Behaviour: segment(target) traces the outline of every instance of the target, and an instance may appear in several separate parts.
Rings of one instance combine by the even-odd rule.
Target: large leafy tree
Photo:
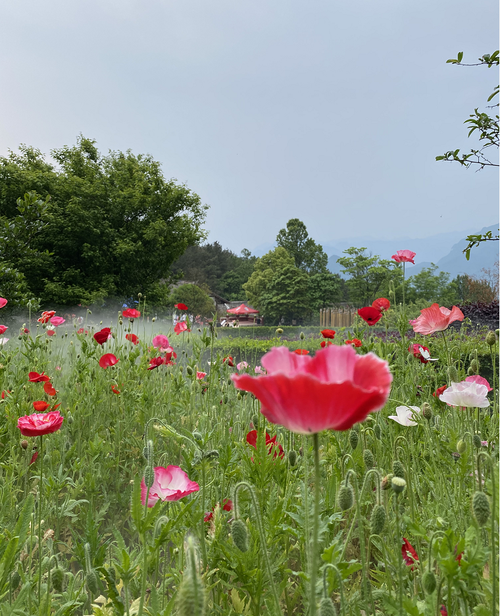
[[[159,164],[149,156],[135,155],[130,152],[111,152],[106,156],[99,154],[94,141],[81,136],[75,146],[61,148],[50,152],[56,164],[47,162],[39,150],[22,146],[19,153],[0,158],[0,211],[8,218],[16,217],[16,202],[19,196],[31,190],[37,191],[43,199],[51,197],[46,214],[46,226],[32,241],[33,249],[46,256],[26,264],[21,258],[13,264],[24,276],[31,292],[46,302],[62,304],[85,303],[113,295],[130,296],[142,291],[144,295],[168,274],[170,266],[187,248],[204,237],[202,226],[207,208],[201,204],[200,198],[185,187],[164,178]]]
[[[188,306],[189,312],[191,315],[207,317],[213,314],[216,310],[215,304],[210,298],[206,291],[197,285],[193,284],[184,284],[174,289],[170,297],[169,303],[173,306],[177,303],[183,303]]]
[[[308,274],[291,263],[288,263],[274,273],[270,281],[260,299],[263,315],[275,322],[281,319],[288,323],[295,319],[300,319],[305,317],[311,312],[311,308],[309,300],[309,278]]]
[[[323,250],[322,246],[316,243],[309,235],[305,224],[297,218],[289,220],[286,225],[286,229],[281,229],[278,234],[276,240],[277,245],[283,248],[291,255],[294,260],[295,266],[310,273],[327,272],[327,267],[328,257]]]
[[[279,275],[279,273],[289,266],[294,266],[294,260],[283,247],[278,247],[259,258],[255,263],[253,272],[248,280],[243,286],[243,288],[251,305],[262,311],[264,307],[262,299],[263,295],[270,285],[275,275]]]

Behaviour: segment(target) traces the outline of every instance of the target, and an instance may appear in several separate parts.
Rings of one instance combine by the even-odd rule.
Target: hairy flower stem
[[[402,576],[402,567],[401,544],[400,523],[399,504],[398,493],[395,493],[396,524],[396,540],[397,548],[396,552],[398,561],[398,592],[399,612],[400,616],[404,616],[403,607],[403,599]]]
[[[355,497],[356,517],[358,526],[360,545],[360,554],[362,569],[362,581],[364,594],[369,596],[372,608],[372,612],[375,616],[375,609],[369,581],[366,561],[365,542],[365,535],[364,526],[361,514],[361,504],[360,499],[364,489],[366,480],[363,483],[361,493],[358,489],[357,477],[354,477],[353,484],[355,491]]]
[[[449,352],[446,336],[443,330],[441,333],[443,337],[444,343],[447,359],[448,364],[448,368],[451,368],[452,364],[451,360],[451,356]],[[451,381],[448,375],[448,383],[451,384]]]
[[[144,554],[143,569],[142,573],[141,590],[140,602],[138,612],[138,616],[142,616],[143,612],[145,595],[146,593],[147,571],[147,549],[146,530],[145,528],[142,534],[142,539]],[[146,498],[144,508],[144,518],[146,517],[147,513],[150,488],[151,487],[147,486]]]
[[[480,464],[479,460],[482,456],[488,460],[490,468],[492,489],[491,492],[491,508],[492,512],[491,517],[491,543],[490,547],[491,555],[491,568],[490,566],[492,585],[492,616],[496,616],[497,612],[496,607],[498,599],[498,586],[496,578],[496,564],[497,558],[496,549],[496,539],[497,533],[495,533],[496,496],[495,473],[494,465],[491,457],[486,452],[480,452],[477,457],[478,469],[478,475],[480,487],[480,491],[482,489],[481,485]]]
[[[316,593],[317,560],[318,544],[319,524],[320,476],[319,453],[319,440],[318,433],[313,434],[314,454],[315,480],[313,533],[311,553],[310,598],[310,616],[315,616],[317,611]]]
[[[205,499],[206,481],[205,460],[201,460],[202,476],[202,491],[201,495],[202,503],[202,511],[200,527],[201,531],[201,542],[203,565],[204,569],[206,569],[208,564],[207,558],[207,554],[205,538],[205,523],[204,519],[205,513]]]
[[[341,602],[341,616],[345,616],[345,606],[343,588],[343,580],[341,574],[339,570],[335,565],[331,563],[327,563],[324,568],[323,575],[323,588],[324,596],[327,597],[328,595],[326,580],[326,576],[329,568],[333,569],[336,574],[338,579],[339,587]]]
[[[43,460],[44,456],[43,451],[43,435],[40,435],[40,478],[39,493],[39,497],[38,524],[38,549],[39,565],[38,588],[38,599],[41,604],[41,591],[42,569],[42,531],[41,527],[42,515],[43,489]]]

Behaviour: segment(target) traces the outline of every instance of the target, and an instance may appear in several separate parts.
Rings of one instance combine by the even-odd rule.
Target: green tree
[[[438,266],[432,263],[430,267],[424,268],[417,274],[410,277],[407,282],[407,286],[406,297],[408,301],[413,301],[424,300],[432,302],[437,302],[445,306],[457,303],[460,299],[457,286],[454,282],[450,282],[450,275],[446,272],[440,272],[436,274]]]
[[[349,295],[349,300],[355,304],[360,305],[370,305],[376,297],[384,293],[388,293],[388,285],[390,280],[393,280],[395,285],[399,284],[399,280],[402,279],[402,274],[392,261],[382,259],[377,255],[374,256],[366,254],[366,247],[357,248],[352,247],[344,251],[345,257],[341,257],[336,261],[343,267],[342,272],[348,276],[346,283]]]
[[[305,224],[297,218],[289,220],[286,225],[286,229],[281,229],[278,234],[276,240],[278,246],[284,248],[294,259],[295,266],[310,273],[326,272],[327,268],[328,258],[321,245],[317,244],[313,239],[309,237]]]
[[[169,302],[172,306],[178,303],[183,303],[189,307],[189,313],[195,316],[210,317],[215,311],[215,305],[205,290],[194,284],[184,284],[174,289],[171,294]]]
[[[314,312],[318,312],[320,308],[325,307],[342,300],[343,294],[343,281],[339,276],[326,272],[312,274],[309,278],[309,293],[308,293],[310,309]]]
[[[294,260],[283,247],[278,247],[256,260],[253,272],[246,283],[242,286],[251,305],[257,309],[263,311],[262,297],[271,283],[273,277],[289,265],[294,265]]]
[[[39,151],[22,145],[19,153],[0,158],[0,209],[8,219],[14,217],[17,197],[29,190],[35,190],[44,198],[50,195],[45,227],[33,240],[33,248],[41,254],[50,254],[50,258],[39,259],[28,267],[22,260],[12,264],[23,274],[32,293],[40,297],[44,303],[72,304],[87,303],[113,295],[129,297],[141,292],[145,294],[168,274],[170,266],[188,247],[204,237],[202,226],[207,208],[201,204],[200,198],[185,187],[165,179],[158,163],[149,156],[134,155],[130,152],[110,152],[106,157],[99,154],[94,141],[80,136],[76,146],[59,148],[51,153],[58,166],[47,163]]]
[[[311,308],[309,300],[309,284],[310,280],[308,274],[291,263],[287,263],[285,266],[274,272],[270,281],[260,299],[263,316],[267,319],[277,322],[283,319],[285,323],[289,323],[295,319],[301,319],[307,316],[311,312]]]

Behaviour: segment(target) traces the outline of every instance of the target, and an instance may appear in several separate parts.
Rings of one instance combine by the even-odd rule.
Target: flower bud
[[[478,434],[474,434],[473,437],[473,443],[476,448],[479,449],[481,448],[481,436]]]
[[[237,519],[232,522],[231,529],[231,533],[235,546],[242,552],[246,552],[248,549],[248,535],[246,525],[241,519]]]
[[[283,329],[281,328],[277,328],[276,330],[276,334],[280,335],[283,334]]]
[[[19,586],[21,579],[20,575],[17,570],[11,574],[10,581],[10,585],[12,590],[16,590]]]
[[[393,490],[397,493],[399,493],[403,492],[406,486],[406,481],[402,477],[394,476],[391,481],[391,486]]]
[[[373,453],[369,449],[365,449],[363,452],[363,459],[365,467],[369,469],[369,468],[373,468],[375,464],[375,461]]]
[[[342,511],[346,511],[350,509],[353,505],[354,501],[354,495],[352,487],[350,485],[342,484],[339,490],[337,497],[337,502],[338,506]]]
[[[94,569],[90,569],[86,577],[86,583],[89,590],[93,595],[98,595],[99,593],[99,587],[98,578],[96,573]]]
[[[329,597],[323,597],[320,602],[319,611],[319,616],[336,616],[336,611],[332,601]]]
[[[138,299],[142,299],[143,296],[142,293],[139,292],[138,295]]]
[[[465,441],[462,439],[460,439],[457,443],[457,449],[458,453],[462,454],[466,451],[467,447]]]
[[[424,402],[422,406],[422,414],[424,418],[428,421],[430,421],[432,417],[432,410],[430,404],[426,402]]]
[[[144,474],[144,481],[147,488],[151,488],[154,482],[154,471],[152,466],[148,465],[145,469]]]
[[[472,505],[473,513],[476,520],[479,526],[484,526],[487,522],[490,516],[490,504],[488,499],[485,493],[478,490],[473,496]]]
[[[186,553],[186,565],[176,598],[177,612],[178,616],[204,616],[206,607],[206,596],[199,570],[193,537],[188,537]]]
[[[20,446],[25,450],[27,449],[28,445],[28,441],[24,439],[20,441]]]
[[[458,372],[455,366],[450,366],[448,369],[448,375],[451,382],[459,382]]]
[[[51,574],[52,584],[53,588],[56,592],[61,593],[63,589],[63,585],[64,575],[63,570],[58,566],[52,570]]]
[[[186,371],[189,376],[192,376],[193,374],[193,370],[189,364],[186,368]]]
[[[357,447],[359,441],[359,437],[357,431],[355,430],[351,430],[349,434],[349,442],[352,449],[355,450]]]
[[[375,534],[379,535],[382,531],[385,525],[386,517],[386,512],[384,506],[379,504],[375,506],[372,512],[370,520],[370,534]]]
[[[202,442],[203,438],[201,434],[201,433],[197,432],[199,431],[194,431],[192,434],[193,437],[195,441],[200,442]]]
[[[494,332],[490,330],[486,336],[486,342],[490,347],[495,345],[496,343],[496,337]]]
[[[379,440],[381,440],[382,431],[380,425],[378,424],[376,424],[374,428],[375,437]]]
[[[296,463],[297,459],[297,454],[295,450],[290,450],[288,456],[288,461],[291,467],[294,467]]]
[[[254,415],[251,420],[256,430],[258,428],[259,422],[259,417],[258,415]]]
[[[219,458],[219,454],[218,450],[211,450],[203,454],[203,456],[204,458],[210,460]]]
[[[426,594],[431,595],[435,591],[436,587],[436,579],[434,573],[429,570],[424,573],[422,580],[422,585]]]
[[[405,470],[403,465],[399,460],[395,460],[393,463],[392,471],[393,469],[393,474],[395,477],[399,477],[404,479],[405,475]]]

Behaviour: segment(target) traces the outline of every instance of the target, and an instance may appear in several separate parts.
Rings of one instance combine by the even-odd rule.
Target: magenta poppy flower
[[[398,250],[396,254],[391,257],[394,260],[399,263],[402,262],[410,262],[414,265],[414,258],[416,255],[416,253],[409,250]]]
[[[0,335],[3,335],[6,331],[8,328],[7,326],[1,325],[0,326]]]
[[[122,314],[123,318],[135,319],[140,317],[141,316],[141,312],[135,309],[126,309]]]
[[[445,307],[441,307],[435,302],[431,307],[420,310],[421,314],[417,319],[409,321],[416,333],[420,333],[424,335],[428,335],[437,332],[446,330],[451,323],[455,321],[463,321],[464,315],[457,306],[453,306],[451,310]]]
[[[0,296],[0,308],[3,308],[8,302],[8,300],[4,298],[1,298]]]
[[[186,331],[190,331],[192,330],[188,329],[186,322],[182,321],[183,322],[178,322],[174,327],[174,332],[178,335],[183,332]]]
[[[94,338],[98,344],[103,345],[108,339],[112,338],[111,329],[108,327],[104,328],[94,334]]]
[[[169,346],[169,342],[168,338],[164,335],[160,334],[160,335],[155,336],[152,341],[153,347],[158,348],[168,348]]]
[[[261,402],[261,411],[269,421],[282,425],[294,432],[305,434],[316,433],[326,429],[346,430],[365,419],[369,413],[380,410],[385,404],[390,392],[392,377],[387,362],[370,353],[359,356],[352,347],[332,345],[317,351],[314,357],[297,355],[284,347],[274,348],[262,358],[262,363],[267,372],[265,376],[253,377],[247,374],[231,375],[236,387],[253,393]]]
[[[369,307],[363,307],[357,311],[359,316],[370,326],[375,325],[382,317],[381,311],[371,306]]]
[[[196,373],[196,379],[199,380],[203,380],[205,377],[207,373],[206,372],[198,371]]]
[[[154,467],[154,481],[149,491],[148,506],[150,508],[154,506],[158,500],[165,501],[176,501],[194,492],[199,490],[199,485],[195,482],[190,480],[187,474],[181,468],[170,465],[165,467]],[[141,500],[143,506],[146,502],[147,488],[143,477],[141,484]]]
[[[139,342],[139,338],[137,335],[130,333],[132,334],[128,334],[124,337],[135,345],[137,345]]]
[[[53,325],[57,327],[61,325],[65,322],[65,319],[63,317],[57,316],[52,316],[54,317],[50,318],[50,323]]]
[[[48,413],[35,413],[31,415],[18,418],[18,427],[24,436],[40,436],[58,431],[63,423],[63,418],[58,411],[52,411]]]
[[[381,297],[382,298],[375,299],[372,304],[372,307],[380,311],[381,312],[387,311],[390,307],[390,302],[388,299]]]
[[[110,353],[106,353],[100,358],[99,362],[99,366],[104,369],[106,369],[109,367],[113,366],[118,363],[119,360],[114,354]]]
[[[43,372],[41,373],[33,372],[29,372],[29,382],[34,382],[32,383],[41,382],[45,382],[50,381],[50,377]]]
[[[474,376],[470,376],[466,377],[465,381],[468,382],[474,382],[478,384],[486,386],[488,392],[492,391],[492,389],[490,386],[489,382],[484,378],[478,375],[472,375]]]
[[[452,383],[439,397],[440,400],[451,406],[466,408],[486,408],[491,404],[487,398],[488,390],[486,385],[475,382],[465,381],[458,383]]]
[[[187,305],[186,305],[183,303],[177,303],[176,305],[175,303],[175,308],[179,309],[177,310],[187,311],[188,309]]]

